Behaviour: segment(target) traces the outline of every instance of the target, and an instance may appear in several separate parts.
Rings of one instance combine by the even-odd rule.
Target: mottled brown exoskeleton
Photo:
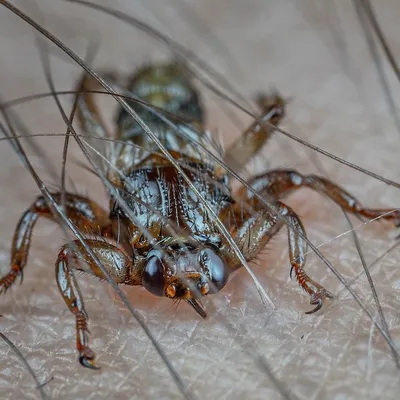
[[[131,105],[189,177],[191,184],[186,181],[171,162],[161,154],[159,148],[125,110],[120,110],[117,121],[118,130],[115,136],[118,142],[106,144],[104,152],[112,166],[107,168],[107,177],[117,189],[120,196],[129,207],[130,217],[116,195],[110,199],[110,213],[105,211],[89,198],[69,193],[65,194],[65,209],[70,220],[85,234],[96,232],[99,237],[86,240],[89,246],[117,283],[143,286],[154,295],[186,300],[203,318],[206,314],[199,300],[204,296],[217,292],[224,287],[231,273],[243,265],[193,189],[193,185],[222,222],[247,261],[253,260],[287,220],[288,224],[289,252],[292,269],[300,285],[310,296],[310,303],[317,306],[309,313],[317,311],[331,294],[305,273],[306,234],[301,221],[294,211],[279,200],[293,190],[307,187],[324,194],[347,211],[359,216],[371,219],[387,213],[391,210],[364,208],[354,197],[327,179],[314,175],[304,176],[297,171],[280,169],[268,171],[251,179],[249,183],[260,196],[275,200],[275,212],[270,211],[251,190],[243,189],[232,196],[229,176],[221,165],[206,157],[194,140],[206,147],[210,147],[210,139],[204,132],[203,110],[198,93],[184,70],[176,64],[148,66],[136,72],[128,87],[130,92],[145,102],[175,115],[170,124],[136,102]],[[78,240],[62,247],[56,261],[56,280],[62,296],[69,309],[76,316],[77,348],[81,365],[93,368],[95,355],[88,345],[88,320],[79,286],[72,271],[72,267],[104,279],[103,274]],[[236,170],[242,169],[273,133],[273,127],[265,122],[277,125],[284,116],[284,102],[278,94],[259,97],[261,115],[225,153],[223,159],[227,165]],[[54,218],[43,197],[38,197],[22,217],[15,231],[12,248],[10,272],[0,280],[0,292],[5,292],[23,272],[27,259],[33,228],[39,217]],[[98,110],[89,91],[97,88],[93,79],[86,77],[81,80],[78,116],[83,129],[87,135],[108,137]],[[399,225],[400,211],[395,211],[382,217]],[[61,193],[54,193],[56,202],[61,202]]]

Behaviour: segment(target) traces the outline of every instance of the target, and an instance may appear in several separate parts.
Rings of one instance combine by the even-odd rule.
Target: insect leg
[[[89,92],[94,90],[98,90],[98,84],[90,75],[84,74],[77,87],[77,91],[83,93],[78,97],[77,108],[77,118],[85,135],[91,135],[85,140],[94,146],[100,154],[106,155],[109,150],[114,150],[109,141],[108,143],[97,139],[93,139],[93,137],[104,138],[110,138],[111,136],[107,130],[96,103],[94,94]],[[94,157],[99,166],[104,166],[104,162],[96,155]],[[112,178],[109,175],[108,178]]]
[[[107,137],[109,136],[106,130],[104,122],[101,117],[94,99],[93,93],[86,93],[80,95],[78,103],[78,118],[84,130],[92,135],[96,135],[100,137]],[[98,85],[96,81],[90,76],[84,75],[80,82],[78,86],[78,92],[88,92],[98,90]]]
[[[345,210],[358,216],[373,219],[382,216],[383,219],[393,221],[396,226],[400,225],[400,209],[373,209],[363,207],[354,197],[339,186],[325,178],[314,175],[308,175],[304,176],[295,170],[281,169],[266,172],[252,179],[249,184],[260,194],[267,194],[276,198],[281,198],[292,191],[303,187],[307,187],[320,193],[325,195]],[[245,189],[239,195],[251,197],[253,195]]]
[[[84,249],[80,242],[77,240],[70,244],[66,244],[60,251],[56,263],[56,279],[61,294],[70,311],[75,315],[76,320],[77,350],[79,354],[79,360],[82,365],[89,368],[98,369],[94,361],[96,355],[89,346],[88,316],[85,310],[82,295],[75,277],[72,272],[71,268],[75,268],[86,272],[90,272],[100,278],[105,279],[103,274],[96,265]],[[121,250],[103,240],[88,240],[87,242],[92,250],[112,276],[116,283],[130,283],[132,262],[126,254]]]
[[[11,257],[11,269],[5,276],[0,279],[0,293],[5,292],[15,281],[19,275],[22,282],[23,274],[23,270],[27,261],[33,229],[39,217],[45,217],[53,220],[53,216],[43,196],[39,196],[29,209],[24,213],[19,222],[15,231],[12,244]],[[82,196],[66,193],[66,211],[68,216],[75,224],[81,230],[100,232],[105,230],[108,226],[108,216],[104,210],[94,202]],[[54,199],[58,202],[61,200],[61,194],[53,194]]]
[[[300,285],[311,297],[310,303],[317,307],[306,314],[314,313],[322,307],[324,298],[333,298],[333,295],[323,287],[308,276],[304,270],[307,249],[306,234],[305,230],[300,219],[294,211],[283,203],[277,201],[275,205],[278,212],[289,220],[290,224],[287,224],[289,244],[289,256],[292,267],[291,270],[291,276],[293,270]],[[236,242],[241,249],[247,261],[249,261],[255,258],[268,242],[279,230],[283,224],[282,220],[276,215],[269,212],[264,209],[260,209],[251,215],[245,217],[241,225],[236,231],[233,236]],[[237,267],[240,267],[240,263],[236,262]],[[235,260],[231,264],[235,265]]]
[[[279,94],[275,93],[271,95],[260,95],[258,99],[258,103],[263,113],[263,117],[251,124],[243,133],[227,150],[224,157],[224,161],[228,166],[236,171],[242,170],[247,163],[251,159],[260,151],[262,147],[269,139],[274,131],[274,128],[268,124],[277,125],[281,121],[284,116],[285,110],[285,102]],[[265,123],[264,125],[260,125],[260,123]]]

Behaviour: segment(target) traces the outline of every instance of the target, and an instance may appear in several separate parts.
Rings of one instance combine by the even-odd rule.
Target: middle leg
[[[54,220],[54,217],[43,196],[39,196],[26,212],[22,216],[16,228],[13,239],[11,254],[11,266],[10,270],[5,276],[0,278],[0,294],[7,291],[14,283],[18,276],[23,277],[23,271],[27,263],[32,234],[37,220],[41,217]],[[76,194],[66,193],[66,199],[65,209],[67,216],[79,229],[85,233],[108,235],[109,226],[108,215],[103,209],[90,199]],[[53,197],[57,203],[61,203],[61,193],[54,193]]]

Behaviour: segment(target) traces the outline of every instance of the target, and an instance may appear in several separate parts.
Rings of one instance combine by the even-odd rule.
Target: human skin
[[[286,233],[284,228],[253,266],[253,270],[273,300],[276,310],[263,306],[251,279],[244,269],[238,271],[224,289],[204,302],[209,317],[204,321],[185,303],[175,307],[170,300],[157,298],[138,287],[124,288],[133,306],[137,309],[166,354],[194,395],[214,399],[279,399],[278,389],[254,359],[263,356],[276,378],[298,399],[395,399],[399,390],[399,375],[387,344],[367,316],[317,256],[309,254],[306,271],[338,297],[316,314],[304,315],[311,308],[308,297],[290,277]],[[355,13],[351,6],[338,1],[322,6],[313,1],[285,2],[236,2],[202,0],[192,10],[229,49],[236,66],[203,34],[196,31],[183,11],[177,12],[178,2],[170,1],[174,8],[152,2],[148,7],[157,18],[149,17],[149,21],[217,68],[249,99],[260,89],[277,88],[283,95],[291,98],[283,127],[289,132],[355,164],[395,181],[399,175],[399,134],[394,125]],[[161,359],[144,333],[106,284],[85,276],[78,275],[90,320],[91,339],[101,371],[92,371],[79,366],[75,349],[75,324],[60,295],[54,279],[54,262],[59,248],[68,238],[48,221],[38,223],[22,287],[18,285],[0,298],[0,331],[8,336],[24,354],[42,383],[54,378],[44,387],[49,397],[57,399],[124,398],[177,399],[182,397]],[[17,4],[84,57],[88,43],[98,42],[100,46],[93,65],[97,71],[116,70],[121,77],[144,63],[166,57],[164,48],[111,18],[76,5],[39,1],[36,8],[22,1]],[[338,183],[369,207],[399,207],[398,190],[309,150],[277,133],[249,169],[259,171],[268,168],[286,167],[299,169],[303,173],[321,173]],[[360,274],[362,266],[350,233],[329,241],[350,229],[341,210],[327,199],[305,189],[286,199],[302,218],[310,240],[317,245],[331,241],[319,248],[348,281]],[[0,87],[3,100],[48,91],[31,29],[3,8],[0,13]],[[16,222],[40,191],[7,143],[2,141],[0,149],[1,266],[1,273],[7,272],[12,237]],[[374,266],[371,271],[393,340],[400,343],[398,316],[400,271],[397,262],[400,252],[396,249]],[[5,399],[39,398],[34,383],[16,356],[4,343],[0,343],[0,398]],[[32,102],[14,109],[32,132],[65,132],[65,127],[52,100]],[[395,242],[390,224],[374,222],[356,230],[368,266]],[[77,164],[84,159],[73,144],[67,166],[68,176],[78,190],[107,207],[107,198],[99,180]],[[399,54],[397,14],[399,6],[395,1],[384,0],[377,5],[379,20],[387,33],[393,52]],[[211,98],[207,98],[208,128],[219,131],[228,145],[238,133],[218,105]],[[73,89],[81,70],[62,57],[51,57],[52,69],[58,90]],[[62,139],[42,138],[37,140],[60,172],[61,168]],[[353,286],[365,304],[377,315],[370,288],[364,275]],[[29,149],[28,154],[45,182],[59,185],[59,181],[51,178],[40,157]],[[141,7],[122,0],[117,8],[136,16],[150,15]],[[235,109],[243,128],[251,121]],[[391,87],[396,95],[398,84],[388,69]],[[70,110],[71,98],[65,98],[64,103]],[[103,108],[114,104],[108,99]]]

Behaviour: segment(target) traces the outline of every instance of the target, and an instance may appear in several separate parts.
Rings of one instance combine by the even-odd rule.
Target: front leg
[[[308,276],[304,270],[306,259],[307,247],[305,230],[300,219],[297,215],[291,208],[280,202],[276,202],[275,205],[278,212],[281,216],[286,218],[290,224],[287,224],[289,247],[289,258],[292,266],[290,276],[294,272],[299,284],[311,297],[310,303],[317,306],[312,310],[305,314],[310,314],[319,310],[322,306],[325,298],[333,298],[332,294]],[[272,237],[277,233],[284,223],[280,217],[262,208],[256,210],[253,214],[247,216],[241,221],[241,225],[233,231],[233,237],[238,246],[242,251],[246,261],[250,261],[256,257]],[[229,253],[230,263],[234,268],[239,268],[241,265],[235,253],[230,248],[224,249]],[[241,210],[237,210],[237,217],[246,213]]]
[[[23,277],[23,270],[27,262],[28,255],[31,242],[31,238],[34,227],[39,217],[44,217],[54,220],[54,217],[43,196],[39,196],[29,209],[24,213],[19,222],[15,231],[12,244],[11,257],[11,269],[5,276],[0,279],[0,293],[5,292],[14,283],[18,276]],[[66,214],[71,220],[81,231],[91,234],[99,234],[105,231],[108,225],[108,217],[105,211],[92,201],[82,196],[67,193],[65,200]],[[60,204],[61,196],[60,192],[52,195],[56,202]]]
[[[92,259],[78,240],[76,240],[70,244],[65,245],[60,251],[56,263],[56,278],[58,287],[63,298],[70,311],[75,315],[76,323],[76,345],[79,356],[79,360],[82,365],[89,368],[98,369],[94,361],[96,355],[89,346],[88,316],[85,309],[82,295],[78,284],[71,268],[73,268],[90,273],[104,280],[105,276]],[[132,269],[132,261],[122,250],[111,244],[99,239],[100,240],[87,240],[86,243],[97,257],[116,283],[135,284],[140,284],[140,275],[137,271]]]

